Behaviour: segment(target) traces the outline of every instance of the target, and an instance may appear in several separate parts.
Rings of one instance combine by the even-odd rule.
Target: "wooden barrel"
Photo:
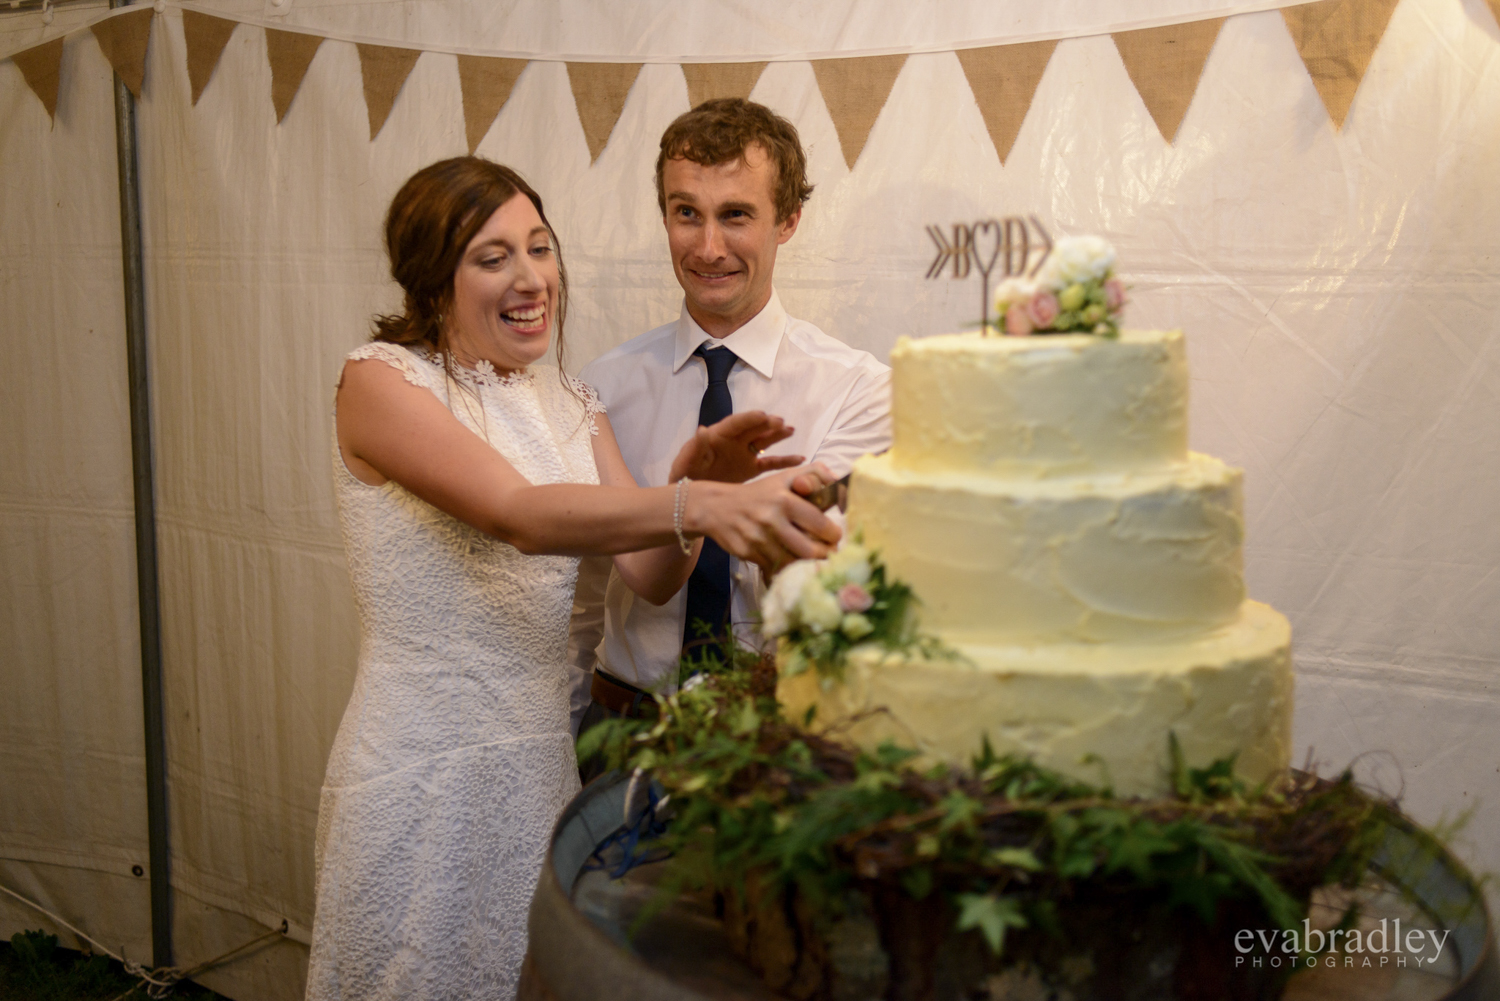
[[[654,891],[654,882],[635,869],[630,880],[610,881],[605,873],[594,873],[594,884],[605,887],[603,905],[577,900],[585,866],[600,844],[623,826],[628,781],[612,771],[586,786],[560,817],[529,914],[529,950],[523,967],[517,1001],[600,1001],[617,998],[676,1001],[774,1001],[775,997],[731,950],[717,920],[703,902],[680,898],[631,935],[633,917]]]
[[[655,892],[661,865],[644,865],[618,881],[586,867],[597,848],[623,827],[628,781],[612,772],[587,786],[560,817],[529,915],[530,944],[518,994],[520,1001],[597,1001],[614,998],[651,1001],[773,1001],[777,998],[733,952],[708,899],[680,895],[645,922],[635,920]],[[1450,960],[1440,972],[1415,971],[1428,980],[1419,984],[1410,970],[1396,971],[1391,964],[1373,974],[1341,964],[1296,976],[1291,981],[1284,1001],[1395,1001],[1500,1001],[1500,965],[1484,900],[1472,877],[1448,853],[1430,851],[1409,827],[1394,826],[1372,863],[1370,898],[1402,898],[1451,942]]]

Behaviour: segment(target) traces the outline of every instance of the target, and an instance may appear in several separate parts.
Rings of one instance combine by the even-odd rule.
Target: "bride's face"
[[[558,299],[559,274],[556,255],[547,229],[531,201],[519,192],[494,212],[466,248],[455,273],[449,332],[457,357],[462,361],[488,360],[500,371],[522,369],[546,355]]]

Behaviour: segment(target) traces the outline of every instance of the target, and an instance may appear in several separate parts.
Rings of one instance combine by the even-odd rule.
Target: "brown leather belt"
[[[657,705],[653,696],[649,693],[596,668],[593,674],[590,691],[593,700],[613,712],[629,718],[651,718],[657,715]]]

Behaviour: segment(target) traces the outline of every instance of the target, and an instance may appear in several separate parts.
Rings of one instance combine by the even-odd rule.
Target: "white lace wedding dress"
[[[374,487],[358,481],[343,463],[335,437],[334,468],[344,541],[363,627],[355,687],[331,751],[320,803],[316,843],[317,901],[308,979],[308,999],[510,999],[526,946],[527,912],[555,818],[579,788],[569,728],[569,683],[564,654],[578,561],[570,557],[528,556],[432,507],[394,483]],[[551,368],[500,378],[485,362],[450,379],[437,357],[378,341],[350,353],[349,359],[380,359],[439,397],[468,428],[485,438],[532,483],[598,483],[590,439],[598,398],[580,382],[570,394]]]

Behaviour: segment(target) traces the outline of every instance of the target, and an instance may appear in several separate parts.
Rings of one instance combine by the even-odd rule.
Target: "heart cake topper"
[[[925,275],[930,279],[939,277],[951,262],[953,278],[965,279],[973,269],[982,275],[981,336],[993,331],[1010,335],[1085,333],[1110,338],[1118,337],[1122,309],[1126,303],[1126,287],[1114,274],[1115,252],[1108,242],[1096,236],[1063,237],[1055,242],[1035,216],[1009,217],[953,224],[951,242],[942,228],[931,224],[925,228],[938,250]],[[992,300],[989,281],[997,273],[1001,280]],[[996,317],[992,324],[989,315],[992,301]]]
[[[999,267],[1001,279],[1033,280],[1053,250],[1054,241],[1034,215],[1027,218],[1011,217],[953,224],[951,242],[941,226],[927,225],[926,231],[937,247],[937,253],[925,276],[930,279],[939,277],[951,262],[953,279],[965,279],[973,269],[982,275],[981,331],[986,334],[1004,320],[1002,315],[994,325],[989,320],[991,278]]]

